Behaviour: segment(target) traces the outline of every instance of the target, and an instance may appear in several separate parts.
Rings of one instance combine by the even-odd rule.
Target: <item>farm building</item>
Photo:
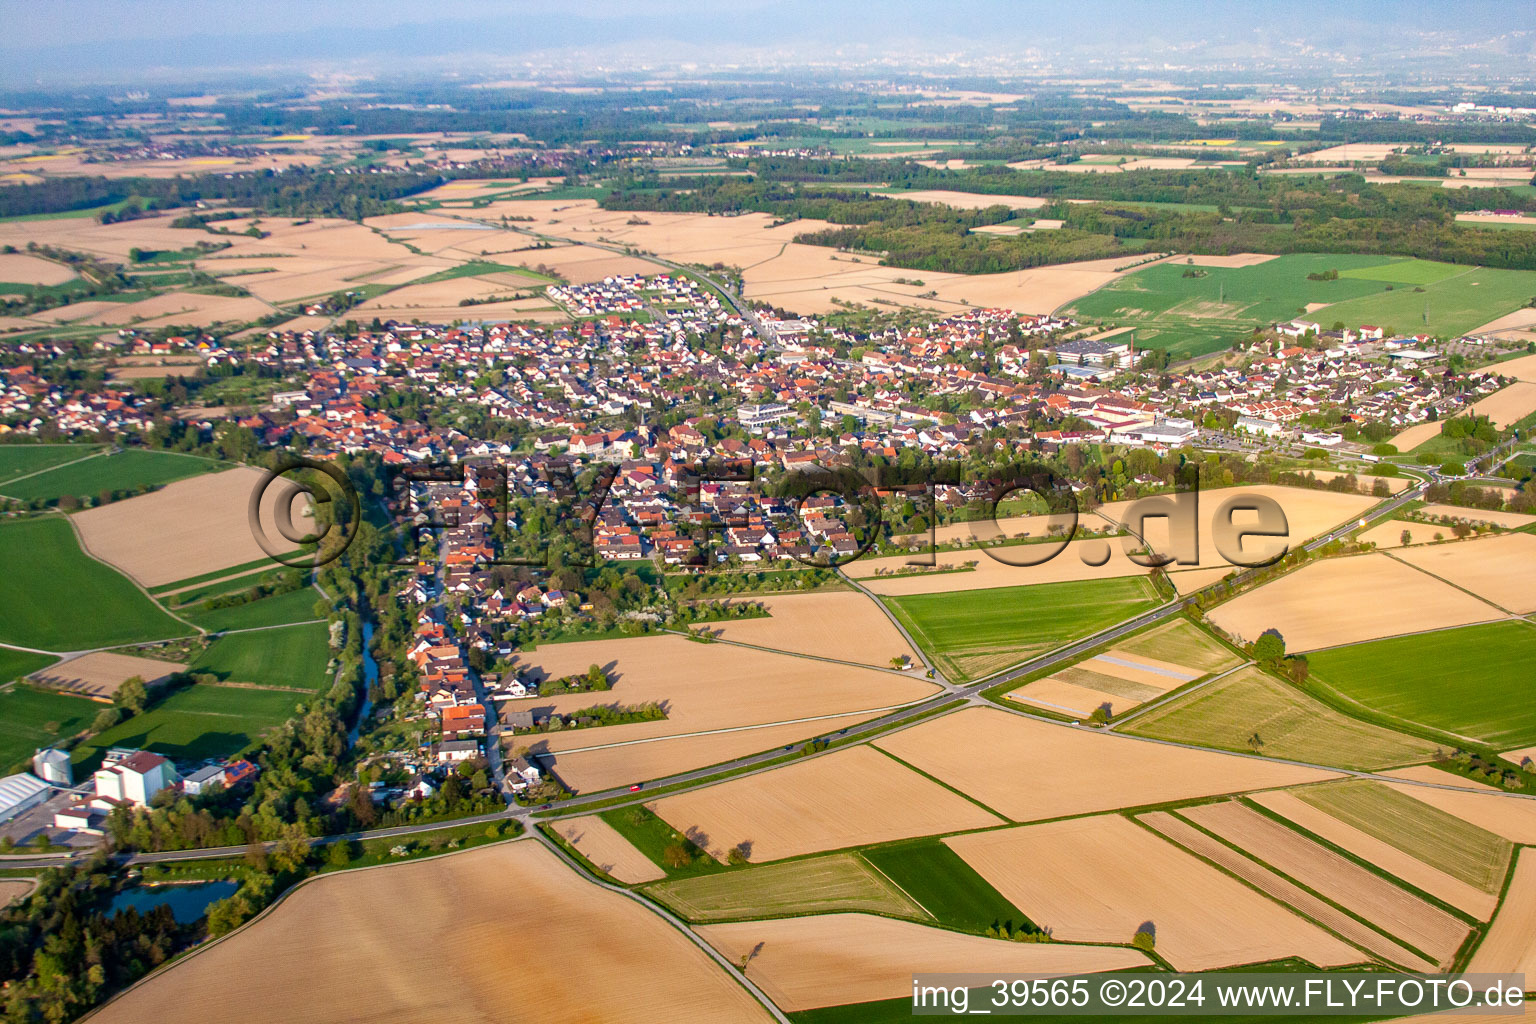
[[[51,787],[44,781],[28,773],[20,773],[0,779],[0,822],[5,822],[41,803],[46,799]]]

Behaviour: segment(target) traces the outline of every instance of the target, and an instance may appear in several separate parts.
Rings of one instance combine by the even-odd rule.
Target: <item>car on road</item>
[[[643,783],[636,783],[629,786],[629,791],[632,792],[640,791],[642,789]]]

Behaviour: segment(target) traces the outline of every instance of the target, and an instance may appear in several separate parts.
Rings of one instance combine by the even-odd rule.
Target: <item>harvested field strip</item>
[[[1511,842],[1438,809],[1432,808],[1387,785],[1366,780],[1351,780],[1297,791],[1295,797],[1360,830],[1488,894],[1497,894],[1502,887],[1513,851]]]
[[[874,744],[1016,821],[1030,821],[1335,778],[1334,773],[1211,751],[1193,750],[1040,722],[996,708],[978,708],[960,710],[875,739]]]
[[[1120,815],[1109,814],[951,837],[944,841],[1035,922],[1060,941],[1128,942],[1146,921],[1155,926],[1156,952],[1178,970],[1194,972],[1297,956],[1321,967],[1363,962],[1365,955],[1295,913]]]
[[[1231,635],[1250,642],[1269,629],[1277,629],[1292,653],[1503,618],[1497,608],[1381,552],[1312,562],[1211,610],[1210,620]]]
[[[1082,687],[1051,676],[1031,683],[1006,695],[1008,700],[1079,719],[1089,718],[1095,710],[1107,706],[1110,715],[1121,715],[1138,706],[1141,701],[1125,698],[1115,694]]]
[[[226,577],[182,590],[174,591],[160,595],[161,601],[175,608],[180,609],[211,597],[240,592],[256,585],[269,570],[259,570],[255,572]]]
[[[1149,673],[1177,683],[1192,681],[1204,673],[1190,671],[1182,667],[1154,661],[1150,659],[1136,660],[1128,658],[1123,654],[1116,656],[1116,651],[1112,651],[1093,657],[1090,661],[1132,670],[1138,674],[1127,678],[1142,679],[1142,674]]]
[[[771,1021],[754,998],[684,935],[630,898],[598,888],[571,870],[539,842],[524,839],[413,862],[323,875],[300,886],[270,911],[227,939],[200,948],[112,1001],[94,1019],[101,1024],[204,1024],[233,1016],[292,1024],[368,1019],[380,1022],[534,1019],[542,1021]],[[392,957],[404,941],[430,948],[513,949],[527,941],[537,935],[539,953],[517,968],[519,989],[540,993],[536,1005],[510,1009],[507,966],[494,956]]]
[[[1452,544],[1432,545],[1402,549],[1395,557],[1517,615],[1536,612],[1536,588],[1529,587],[1529,581],[1536,569],[1536,536],[1525,533],[1509,533]]]
[[[838,914],[755,922],[706,925],[695,930],[726,957],[737,962],[750,958],[747,974],[782,1010],[793,1011],[812,1007],[865,1002],[911,994],[913,970],[941,972],[1010,972],[1040,974],[1071,974],[1134,969],[1149,963],[1144,954],[1125,948],[1068,945],[1063,943],[1029,944],[964,935],[918,924],[859,914]]]
[[[149,588],[151,594],[157,596],[182,590],[200,584],[228,578],[265,567],[280,568],[279,564],[269,557],[265,556],[247,563],[215,570],[185,579],[163,584]]]
[[[647,882],[665,877],[665,873],[608,823],[596,815],[585,815],[560,821],[553,826],[554,830],[599,869],[621,882],[632,884]]]
[[[941,926],[981,933],[1000,924],[1012,929],[1027,925],[1026,917],[956,853],[940,841],[932,839],[875,848],[864,852],[864,858],[879,872],[924,907]]]
[[[1253,850],[1263,862],[1390,934],[1445,966],[1450,963],[1470,929],[1462,922],[1367,869],[1311,841],[1296,832],[1239,803],[1229,802],[1185,808],[1180,815],[1244,850]]]
[[[1300,798],[1303,790],[1266,792],[1252,795],[1252,801],[1365,862],[1478,919],[1487,920],[1497,906],[1497,894],[1482,891],[1458,879]],[[1420,803],[1419,808],[1424,811],[1434,810]]]
[[[1250,749],[1268,756],[1355,769],[1377,769],[1430,759],[1438,749],[1433,742],[1351,719],[1251,665],[1148,712],[1124,727],[1128,734],[1235,751]]]
[[[647,806],[677,829],[700,835],[695,841],[722,862],[730,849],[741,846],[752,861],[759,862],[821,851],[990,826],[1000,823],[994,815],[873,749],[860,745],[695,791],[665,797]]]
[[[1532,977],[1536,975],[1536,857],[1529,848],[1521,851],[1511,883],[1498,913],[1467,969],[1482,972],[1518,972],[1526,975],[1528,988]]]
[[[828,856],[752,867],[747,869],[663,882],[646,887],[645,892],[695,922],[841,912],[866,912],[930,922],[931,918],[924,909],[853,853]]]
[[[1213,863],[1247,882],[1277,901],[1287,905],[1365,950],[1393,964],[1414,971],[1433,972],[1435,964],[1353,918],[1347,914],[1169,812],[1154,812],[1138,816],[1137,820],[1193,853]]]
[[[1518,844],[1536,844],[1536,801],[1517,799],[1492,790],[1482,792],[1469,789],[1450,789],[1406,784],[1393,787],[1417,801],[1444,811]],[[1455,776],[1449,776],[1451,786],[1468,785]]]
[[[1090,661],[1055,672],[1051,677],[1077,686],[1110,694],[1140,703],[1162,696],[1165,690],[1103,674],[1083,667],[1094,662]]]

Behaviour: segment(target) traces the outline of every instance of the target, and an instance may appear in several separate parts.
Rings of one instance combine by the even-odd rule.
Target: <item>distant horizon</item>
[[[1277,60],[1301,66],[1314,59],[1320,74],[1341,58],[1369,67],[1374,61],[1442,62],[1465,69],[1504,61],[1511,67],[1488,73],[1529,78],[1535,32],[1511,29],[1511,5],[1478,0],[1451,5],[1381,0],[1311,0],[1285,5],[1234,3],[1215,8],[1170,0],[1113,0],[1085,7],[964,0],[941,7],[904,0],[881,5],[881,18],[870,18],[868,5],[836,0],[745,1],[726,10],[711,4],[652,2],[640,13],[608,0],[508,4],[484,0],[457,0],[427,18],[416,4],[346,0],[319,5],[280,0],[257,7],[220,0],[189,7],[156,0],[82,0],[58,7],[0,0],[8,31],[0,46],[0,90],[66,89],[71,85],[147,85],[274,76],[409,75],[472,81],[532,64],[600,75],[615,70],[601,63],[710,70],[725,65],[864,63],[881,59],[946,59],[952,67],[1029,58],[1068,62],[1076,58],[1112,64],[1159,58],[1171,65],[1242,67]]]

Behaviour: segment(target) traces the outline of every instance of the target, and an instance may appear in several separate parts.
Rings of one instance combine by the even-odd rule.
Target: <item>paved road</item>
[[[927,700],[887,713],[830,735],[841,743],[866,737],[902,726],[958,699],[979,704],[982,691],[1069,660],[1097,646],[1176,615],[1193,602],[1193,595],[1184,596],[1095,634],[964,686],[953,684],[935,674],[942,691]],[[626,787],[578,795],[537,808],[510,807],[505,811],[439,823],[406,826],[311,839],[313,846],[345,840],[361,840],[413,835],[461,825],[510,819],[529,825],[535,811],[573,811],[629,795]],[[796,743],[746,756],[718,765],[646,781],[645,792],[711,781],[726,773],[750,774],[764,770],[802,744]],[[245,847],[136,854],[131,863],[149,863],[244,855]],[[1432,472],[1429,478],[1378,505],[1371,512],[1372,518],[1388,514],[1419,497],[1430,483],[1444,478]],[[0,858],[0,866],[42,867],[64,863],[68,856],[22,858]],[[1358,529],[1358,521],[1352,521],[1304,545],[1306,551],[1316,550]],[[1246,570],[1233,578],[1238,585],[1250,581],[1260,570]],[[1025,713],[1055,726],[1084,728]]]

